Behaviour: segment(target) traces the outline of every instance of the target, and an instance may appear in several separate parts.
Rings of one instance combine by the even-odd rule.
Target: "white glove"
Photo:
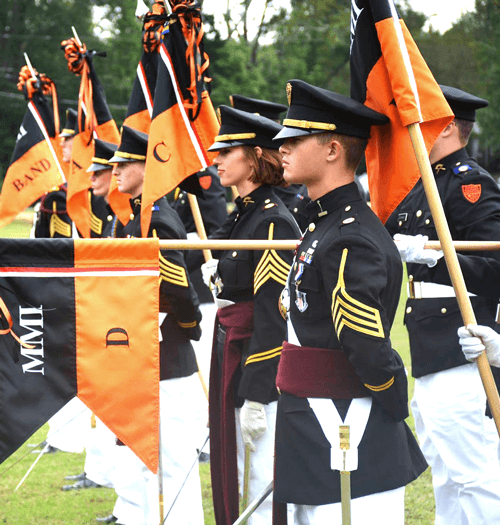
[[[255,446],[253,441],[259,439],[267,430],[267,423],[264,405],[261,403],[248,400],[245,400],[240,412],[240,423],[243,442],[250,447],[253,453],[255,450]]]
[[[428,240],[428,236],[420,235],[413,236],[409,235],[395,234],[393,238],[395,242],[403,262],[411,263],[426,264],[430,267],[435,266],[440,258],[443,257],[443,252],[439,250],[424,249],[425,244]]]
[[[217,269],[218,263],[218,259],[211,259],[201,265],[202,278],[207,287],[211,288],[211,280],[215,273]]]
[[[463,352],[467,360],[474,361],[485,350],[490,365],[500,368],[500,335],[489,327],[481,325],[468,325],[467,328],[463,327],[458,329],[459,341]]]

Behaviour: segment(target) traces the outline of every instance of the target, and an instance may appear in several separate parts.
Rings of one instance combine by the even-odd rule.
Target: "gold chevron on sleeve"
[[[364,386],[371,390],[371,391],[378,392],[384,391],[390,388],[394,383],[394,375],[390,380],[383,384],[378,386],[375,386],[369,385],[365,383]]]
[[[93,213],[91,205],[91,194],[89,190],[88,195],[90,214],[90,227],[92,231],[98,235],[102,235],[103,221],[100,219]]]
[[[263,352],[251,355],[245,362],[245,366],[252,363],[263,361],[271,359],[280,355],[282,351],[282,346]]]
[[[256,294],[259,288],[270,279],[272,279],[285,287],[290,269],[290,265],[281,258],[275,250],[267,250],[265,250],[254,272],[254,294]],[[269,229],[268,240],[272,240],[274,231],[274,223],[271,223]]]
[[[188,282],[187,278],[186,271],[182,266],[175,265],[169,261],[160,254],[159,260],[160,276],[160,280],[172,283],[172,284],[184,287],[188,287]]]
[[[95,232],[96,234],[101,235],[102,231],[103,221],[100,219],[91,211],[90,222],[90,226],[91,230]]]
[[[63,221],[59,216],[54,213],[51,217],[49,225],[49,234],[52,239],[56,233],[64,237],[71,238],[71,225]]]
[[[340,334],[345,326],[357,331],[374,337],[385,338],[384,331],[379,311],[375,308],[366,305],[350,296],[345,289],[344,272],[349,249],[345,248],[343,251],[339,272],[338,282],[332,294],[332,316],[337,336],[340,340]]]

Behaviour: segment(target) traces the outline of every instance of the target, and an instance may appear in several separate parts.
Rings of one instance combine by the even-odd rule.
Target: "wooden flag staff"
[[[457,299],[461,313],[464,325],[476,324],[476,320],[467,291],[443,208],[434,176],[431,167],[419,123],[407,126],[420,171],[424,188],[434,222]],[[481,378],[497,430],[500,436],[500,399],[487,358],[484,352],[476,360]]]
[[[227,250],[231,249],[262,250],[270,249],[279,250],[295,250],[299,241],[298,239],[280,240],[260,240],[222,239],[191,240],[181,239],[179,240],[160,240],[160,248],[164,249],[181,250]],[[451,241],[456,251],[493,251],[500,250],[500,241]],[[428,241],[425,245],[426,249],[441,250],[441,245],[440,241]]]

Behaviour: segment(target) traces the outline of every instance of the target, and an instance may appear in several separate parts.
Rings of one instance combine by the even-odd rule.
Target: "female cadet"
[[[287,278],[292,258],[292,252],[272,249],[250,251],[230,249],[216,254],[218,261],[211,260],[202,267],[205,278],[209,278],[218,308],[211,365],[209,411],[210,415],[211,471],[215,514],[218,525],[233,523],[238,517],[237,474],[242,488],[244,447],[250,450],[250,472],[249,495],[250,502],[271,481],[273,474],[274,432],[278,393],[274,383],[287,325],[279,313],[278,300]],[[211,238],[242,239],[298,239],[300,232],[294,218],[273,191],[273,186],[285,186],[281,157],[272,138],[283,127],[266,118],[222,105],[219,110],[221,129],[210,150],[219,152],[215,162],[223,187],[235,186],[240,196],[236,200],[237,212]],[[269,499],[252,515],[252,525],[271,523],[272,503]]]

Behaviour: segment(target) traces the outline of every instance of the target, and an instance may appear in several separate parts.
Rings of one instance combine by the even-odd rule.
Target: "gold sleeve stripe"
[[[182,322],[178,322],[178,325],[182,328],[193,328],[197,326],[197,322],[195,321],[191,322],[183,323]]]
[[[160,280],[172,283],[172,284],[184,287],[188,287],[188,282],[187,278],[186,271],[182,266],[175,265],[166,259],[160,254],[159,262],[160,274]]]
[[[63,221],[60,217],[55,214],[51,216],[49,227],[49,234],[52,239],[56,233],[64,237],[71,238],[71,225]]]
[[[169,282],[175,285],[183,287],[189,287],[188,283],[186,271],[184,267],[173,264],[160,254],[159,258],[160,280],[160,285],[162,281]],[[153,230],[152,235],[154,239],[158,237],[156,230]]]
[[[253,363],[271,359],[280,355],[282,351],[283,346],[280,346],[268,351],[263,352],[254,354],[247,359],[245,363],[245,366],[251,363]]]
[[[376,337],[385,338],[384,331],[379,311],[375,308],[366,305],[350,296],[345,289],[344,272],[348,254],[348,250],[346,247],[343,251],[339,272],[338,282],[332,294],[332,316],[337,336],[340,340],[340,335],[345,325],[355,331]]]
[[[379,386],[374,386],[366,384],[365,385],[366,387],[372,391],[376,392],[380,392],[389,389],[394,383],[394,378],[393,376],[390,380],[383,384]]]
[[[270,279],[274,280],[279,284],[285,286],[291,266],[281,258],[275,250],[271,250],[265,250],[258,264],[254,273],[254,294],[256,294],[259,288]],[[274,223],[271,223],[269,229],[268,240],[272,240],[274,232]]]
[[[89,190],[88,195],[88,197],[90,213],[90,227],[93,232],[99,235],[101,235],[103,226],[103,221],[96,216],[93,212],[91,206],[91,193]]]

